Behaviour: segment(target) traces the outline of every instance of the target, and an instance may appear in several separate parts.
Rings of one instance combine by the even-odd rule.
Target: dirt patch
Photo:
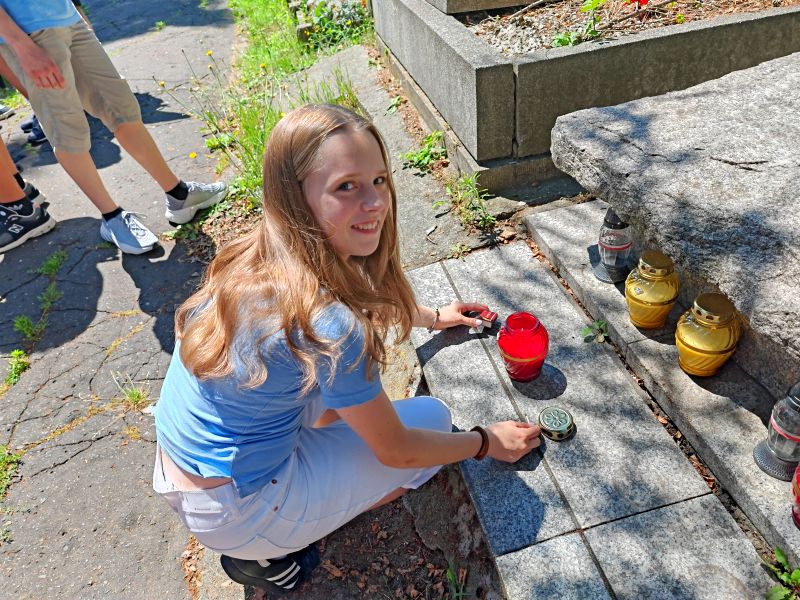
[[[196,600],[199,598],[201,583],[201,575],[198,566],[203,557],[206,548],[192,535],[190,535],[186,548],[181,555],[181,565],[184,575],[184,581],[188,590],[192,600]]]
[[[448,600],[462,597],[480,600],[500,600],[500,595],[493,565],[488,556],[481,530],[456,468],[446,468],[420,490],[409,492],[404,502],[400,500],[360,516],[319,542],[322,562],[309,581],[293,595],[306,600],[350,600],[354,598]],[[256,589],[247,589],[246,600],[264,600],[272,597]],[[424,542],[417,528],[427,537]]]
[[[505,55],[525,54],[535,50],[552,47],[555,37],[573,32],[577,35],[583,35],[591,18],[588,12],[581,12],[582,0],[544,0],[543,4],[519,15],[517,8],[494,11],[482,11],[465,15],[459,18],[469,29]],[[702,20],[725,15],[759,11],[775,7],[800,6],[800,0],[680,0],[665,2],[656,2],[644,0],[608,0],[594,12],[597,18],[594,25],[597,35],[593,39],[609,40],[650,29]]]

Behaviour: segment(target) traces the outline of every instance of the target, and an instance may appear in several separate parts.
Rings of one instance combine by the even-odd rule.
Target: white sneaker
[[[199,210],[213,206],[225,198],[228,192],[227,185],[223,182],[217,182],[209,184],[194,182],[185,182],[189,189],[187,199],[181,201],[166,195],[166,217],[172,226],[190,222]]]
[[[158,238],[137,219],[136,213],[124,211],[108,221],[103,218],[100,229],[100,234],[103,240],[113,243],[124,253],[133,254],[143,254],[153,249],[154,245],[158,242]]]

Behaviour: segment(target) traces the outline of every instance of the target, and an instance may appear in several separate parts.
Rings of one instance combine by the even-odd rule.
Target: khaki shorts
[[[47,53],[60,69],[66,82],[65,89],[42,89],[37,87],[32,79],[21,68],[16,56],[7,44],[0,44],[0,53],[28,90],[30,102],[50,143],[57,150],[74,153],[90,151],[91,146],[89,126],[83,110],[100,119],[113,133],[121,124],[141,121],[140,107],[127,82],[121,77],[92,31],[82,21],[71,26],[46,29],[31,34],[31,39]]]

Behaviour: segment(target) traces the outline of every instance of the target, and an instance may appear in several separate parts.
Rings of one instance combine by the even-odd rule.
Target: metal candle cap
[[[556,441],[560,441],[569,437],[574,431],[575,427],[573,417],[566,409],[554,406],[543,408],[539,415],[538,421],[542,434],[551,439]]]
[[[630,226],[619,218],[619,217],[611,207],[609,207],[605,215],[604,220],[604,226],[610,229],[623,229]]]
[[[692,312],[699,319],[709,324],[716,325],[727,323],[733,319],[736,312],[736,309],[730,300],[722,294],[716,293],[704,293],[697,296],[693,304]]]
[[[657,250],[646,250],[640,257],[638,267],[639,272],[644,275],[657,278],[664,277],[674,272],[674,263],[667,255]]]

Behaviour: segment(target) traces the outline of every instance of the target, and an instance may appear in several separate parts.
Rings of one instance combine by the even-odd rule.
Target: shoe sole
[[[15,115],[16,113],[14,109],[11,109],[3,113],[0,113],[0,120],[4,120],[9,118]]]
[[[105,241],[115,245],[119,249],[125,254],[138,255],[146,253],[152,250],[155,246],[155,244],[145,248],[139,247],[122,246],[115,241],[112,236],[108,236],[105,234],[105,230],[101,228],[100,233],[101,238]]]
[[[169,223],[173,227],[191,222],[198,211],[212,206],[216,204],[226,197],[228,192],[227,187],[202,203],[186,208],[173,211],[167,209],[165,215]]]
[[[27,233],[13,242],[4,247],[0,248],[0,254],[4,253],[21,245],[28,240],[42,235],[50,231],[56,226],[56,220],[49,216],[48,220],[43,223],[39,226],[31,230]]]
[[[47,142],[47,138],[42,138],[44,139],[39,139],[35,141],[28,140],[28,143],[33,146],[36,146],[41,145]]]

